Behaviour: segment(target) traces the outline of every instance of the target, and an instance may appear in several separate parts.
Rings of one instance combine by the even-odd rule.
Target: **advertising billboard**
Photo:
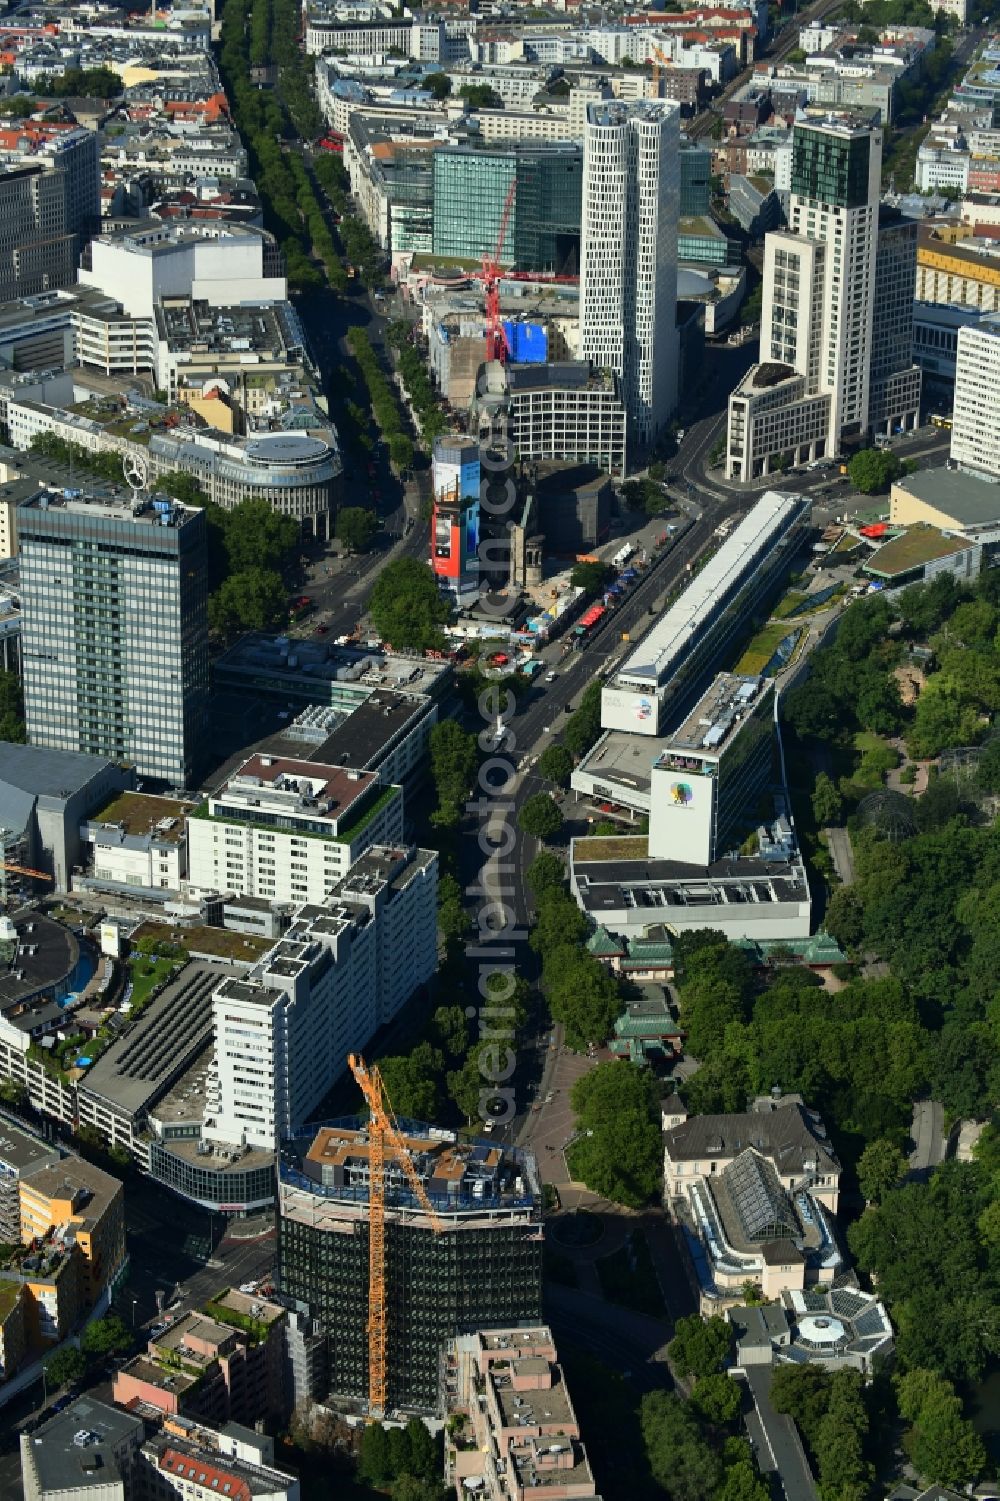
[[[613,687],[605,687],[602,692],[602,711],[601,720],[603,728],[621,730],[652,736],[657,736],[659,726],[658,719],[659,707],[655,692]]]
[[[716,857],[713,849],[715,801],[718,783],[714,777],[655,766],[651,780],[649,858],[674,860],[700,866],[708,865]]]

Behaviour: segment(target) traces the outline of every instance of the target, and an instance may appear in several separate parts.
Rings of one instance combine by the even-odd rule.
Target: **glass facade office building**
[[[18,528],[21,551],[23,680],[28,740],[32,744],[99,755],[134,766],[138,774],[177,787],[193,786],[204,736],[208,694],[206,535],[204,512],[172,502],[42,494],[18,508]]]
[[[501,150],[466,147],[440,148],[434,152],[433,255],[477,261],[495,252],[507,194],[512,181],[516,180],[516,190],[510,213],[502,260],[515,269],[573,275],[578,273],[582,202],[582,148],[577,145],[541,145],[527,144]]]
[[[872,138],[867,131],[849,134],[797,124],[793,134],[793,150],[791,192],[801,198],[818,202],[827,207],[855,208],[867,206],[869,198],[869,166]]]

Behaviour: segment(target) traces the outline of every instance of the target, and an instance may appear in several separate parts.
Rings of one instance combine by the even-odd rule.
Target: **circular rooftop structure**
[[[254,438],[246,444],[245,454],[247,462],[267,466],[308,466],[320,462],[330,454],[330,448],[324,440],[302,433],[269,433]]]
[[[840,1320],[827,1316],[807,1316],[798,1321],[798,1331],[801,1339],[815,1346],[832,1346],[847,1338],[845,1326]]]

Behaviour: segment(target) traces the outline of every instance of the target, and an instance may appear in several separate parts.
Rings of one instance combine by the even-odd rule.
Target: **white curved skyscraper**
[[[630,444],[642,449],[656,440],[675,411],[678,392],[679,343],[676,327],[677,246],[680,182],[678,105],[667,101],[628,103],[610,101],[588,106],[584,135],[583,197],[581,251],[581,356],[618,375],[627,414]]]

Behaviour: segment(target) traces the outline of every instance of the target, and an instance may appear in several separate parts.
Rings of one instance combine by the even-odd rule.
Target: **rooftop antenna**
[[[125,481],[132,490],[132,503],[134,507],[138,505],[147,488],[148,480],[148,465],[141,456],[129,452],[123,458],[122,467]]]

